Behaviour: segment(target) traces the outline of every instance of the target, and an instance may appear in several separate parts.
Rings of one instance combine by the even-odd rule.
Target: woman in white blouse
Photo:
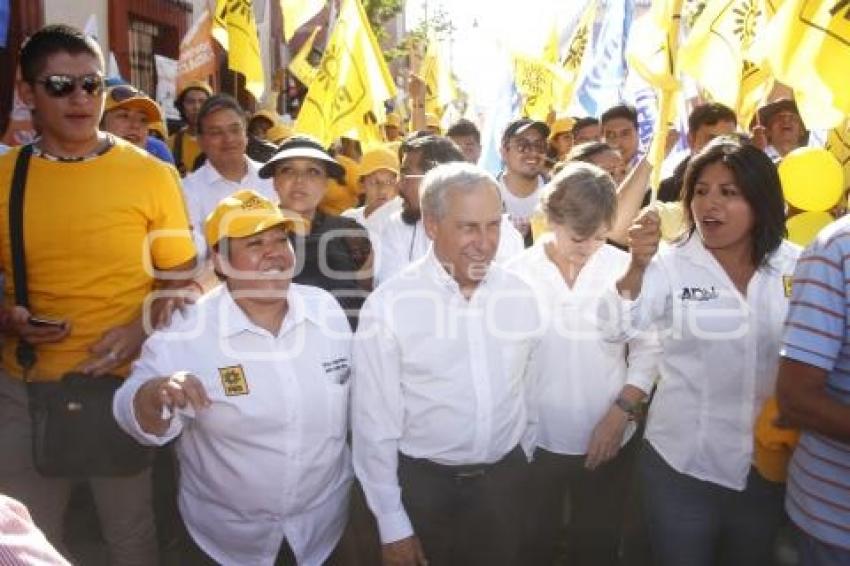
[[[596,165],[576,162],[567,164],[545,188],[540,203],[552,231],[511,262],[509,266],[529,280],[546,314],[545,334],[540,347],[541,377],[531,402],[539,417],[537,442],[532,469],[530,525],[524,563],[551,566],[555,556],[566,494],[570,499],[569,544],[572,554],[569,564],[597,566],[616,565],[624,505],[635,450],[620,450],[634,433],[635,399],[642,398],[652,385],[654,356],[646,342],[637,338],[629,344],[628,364],[625,344],[607,344],[599,332],[596,317],[599,303],[628,265],[628,254],[604,242],[614,216],[616,205],[615,185],[610,175]]]
[[[780,183],[774,164],[760,150],[737,137],[719,137],[693,157],[686,173],[682,198],[689,229],[680,241],[657,252],[659,218],[650,210],[642,214],[630,231],[632,255],[628,270],[617,284],[623,310],[616,333],[623,339],[638,329],[655,325],[661,345],[659,386],[650,409],[646,437],[639,465],[647,523],[656,563],[665,566],[755,565],[772,564],[774,537],[782,516],[783,488],[762,478],[753,467],[753,426],[759,410],[773,392],[792,275],[799,249],[784,241],[784,205]]]

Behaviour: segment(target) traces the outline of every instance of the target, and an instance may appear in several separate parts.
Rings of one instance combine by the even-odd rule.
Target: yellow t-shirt
[[[169,167],[140,149],[122,140],[116,140],[114,146],[101,156],[79,163],[61,163],[33,156],[30,162],[24,199],[24,242],[27,266],[28,294],[32,313],[41,317],[68,320],[72,327],[70,335],[60,343],[39,345],[36,349],[38,360],[31,373],[32,379],[56,379],[90,356],[89,350],[110,328],[130,322],[141,313],[141,307],[154,282],[153,275],[145,266],[145,256],[156,268],[169,269],[189,261],[195,254],[179,185]],[[8,216],[11,178],[18,152],[17,148],[0,158],[0,265],[5,277],[4,305],[9,307],[15,304]],[[16,339],[7,339],[3,344],[2,361],[4,369],[16,377],[22,374],[15,357]],[[157,230],[171,230],[155,236]]]
[[[182,161],[186,175],[193,171],[193,165],[198,156],[202,153],[196,137],[183,130],[182,141]],[[169,138],[168,145],[176,161],[177,155],[175,147],[177,132]]]

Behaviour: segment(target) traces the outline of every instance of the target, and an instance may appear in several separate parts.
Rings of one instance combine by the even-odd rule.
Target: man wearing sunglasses
[[[511,221],[523,237],[526,247],[532,244],[531,218],[537,208],[542,188],[545,183],[544,173],[547,141],[550,131],[546,123],[526,118],[521,118],[509,123],[503,134],[501,152],[504,168],[497,178],[501,184],[500,188],[505,209]]]
[[[111,565],[156,564],[158,559],[151,503],[151,468],[126,477],[45,477],[36,470],[31,454],[32,430],[23,370],[14,354],[20,339],[34,345],[36,362],[26,373],[27,380],[54,382],[71,372],[125,376],[151,325],[166,325],[174,308],[183,308],[195,256],[177,179],[167,166],[140,149],[98,129],[104,105],[103,58],[97,43],[75,28],[53,24],[37,31],[21,49],[19,95],[32,111],[42,136],[35,141],[24,179],[23,236],[26,258],[29,308],[15,305],[8,213],[0,216],[0,267],[7,277],[3,305],[5,317],[0,389],[0,491],[23,502],[53,545],[63,547],[63,517],[74,481],[87,480],[94,496]],[[13,173],[22,150],[18,147],[0,158],[0,208],[8,211]],[[156,287],[167,298],[154,300],[148,317],[143,317],[143,306]]]

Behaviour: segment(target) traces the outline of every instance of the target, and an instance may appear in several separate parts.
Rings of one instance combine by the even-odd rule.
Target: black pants
[[[527,458],[518,446],[500,461],[492,465],[470,466],[443,466],[426,460],[414,459],[400,454],[398,472],[404,506],[423,547],[429,566],[513,566],[517,564],[520,539],[523,526],[521,497],[528,470]]]
[[[181,566],[220,566],[217,562],[208,555],[198,546],[184,527],[182,531],[180,550],[180,562]],[[296,566],[296,558],[288,542],[284,538],[274,563],[274,566]]]
[[[566,531],[566,544],[567,564],[578,566],[616,566],[619,562],[619,554],[628,490],[635,463],[635,448],[630,441],[615,458],[591,472],[584,467],[585,455],[561,455],[538,448],[532,464],[528,492],[528,518],[525,541],[523,545],[523,563],[532,566],[551,566],[563,544],[562,535],[565,497],[569,496],[569,519]]]

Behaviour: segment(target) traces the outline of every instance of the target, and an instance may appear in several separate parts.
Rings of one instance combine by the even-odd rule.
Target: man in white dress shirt
[[[180,565],[322,565],[336,547],[347,520],[348,495],[352,477],[349,449],[346,444],[351,335],[346,317],[331,294],[316,288],[290,283],[294,255],[286,234],[291,224],[274,204],[253,191],[243,190],[223,200],[204,226],[215,269],[225,281],[167,329],[150,336],[129,378],[116,394],[113,409],[118,424],[141,443],[160,446],[176,438],[176,453],[180,469],[179,507],[188,533],[184,542]]]
[[[203,232],[204,221],[222,199],[242,188],[252,189],[273,202],[279,202],[271,179],[261,179],[257,173],[262,164],[253,161],[245,155],[247,145],[246,120],[245,113],[234,98],[226,94],[216,94],[207,99],[202,106],[197,118],[198,139],[201,149],[208,159],[203,165],[183,179],[183,188],[190,224],[193,230],[193,240],[198,251],[198,258],[205,258],[208,254]]]
[[[383,222],[378,236],[373,243],[376,255],[375,285],[382,283],[401,271],[408,265],[426,255],[432,243],[423,224],[419,203],[419,187],[426,173],[440,164],[465,161],[464,155],[454,142],[443,136],[427,135],[407,139],[402,146],[401,172],[399,187],[399,193],[403,206]],[[496,261],[502,261],[514,256],[524,250],[522,238],[504,215]]]
[[[527,408],[527,392],[533,385],[541,316],[531,289],[517,276],[492,263],[500,240],[502,210],[497,181],[482,169],[468,163],[451,163],[431,169],[422,182],[421,206],[425,229],[434,246],[427,254],[373,292],[363,308],[354,346],[353,435],[355,469],[377,521],[385,565],[514,564],[521,526],[522,487],[534,433],[534,416]]]

